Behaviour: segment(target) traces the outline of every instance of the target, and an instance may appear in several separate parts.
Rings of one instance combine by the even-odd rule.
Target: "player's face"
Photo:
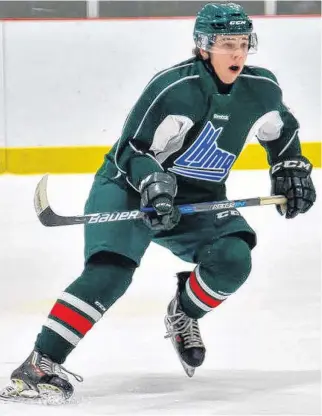
[[[249,40],[248,36],[242,35],[221,35],[216,37],[216,41],[209,52],[211,63],[216,73],[222,82],[229,84],[233,83],[241,72],[245,64],[249,48]]]

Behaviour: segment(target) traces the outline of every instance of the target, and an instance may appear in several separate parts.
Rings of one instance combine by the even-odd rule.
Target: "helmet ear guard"
[[[257,34],[255,33],[251,33],[249,36],[249,53],[256,53],[258,49],[258,41]]]

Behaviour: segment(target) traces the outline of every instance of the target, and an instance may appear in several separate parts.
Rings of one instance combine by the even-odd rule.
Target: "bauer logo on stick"
[[[88,222],[89,224],[98,223],[109,222],[126,220],[135,219],[140,216],[143,215],[138,211],[123,211],[125,212],[120,212],[108,213],[91,217],[89,221]]]

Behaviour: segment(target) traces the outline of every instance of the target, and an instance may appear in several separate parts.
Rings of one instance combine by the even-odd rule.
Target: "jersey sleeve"
[[[185,84],[179,80],[168,83],[147,86],[133,108],[125,122],[115,155],[115,163],[120,172],[125,175],[130,185],[137,190],[142,179],[153,172],[163,171],[162,163],[173,153],[182,147],[185,136],[198,118],[197,112],[195,108],[196,98],[199,90],[189,85],[190,78]]]
[[[284,104],[282,90],[280,90],[280,98],[277,104],[277,110],[272,118],[272,126],[268,125],[260,131],[257,136],[259,143],[266,149],[268,162],[271,165],[279,161],[292,157],[301,155],[301,148],[299,136],[299,123],[288,107]],[[264,75],[270,79],[280,88],[275,75],[266,69]]]

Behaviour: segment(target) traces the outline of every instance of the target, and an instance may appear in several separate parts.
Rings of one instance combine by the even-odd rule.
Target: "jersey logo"
[[[180,156],[174,161],[174,166],[168,170],[183,176],[204,180],[219,182],[227,176],[237,156],[224,150],[217,146],[217,140],[222,132],[224,127],[215,128],[209,120],[206,125],[192,145]]]
[[[217,119],[227,121],[229,120],[229,115],[217,114],[216,112],[213,116],[214,119]]]

